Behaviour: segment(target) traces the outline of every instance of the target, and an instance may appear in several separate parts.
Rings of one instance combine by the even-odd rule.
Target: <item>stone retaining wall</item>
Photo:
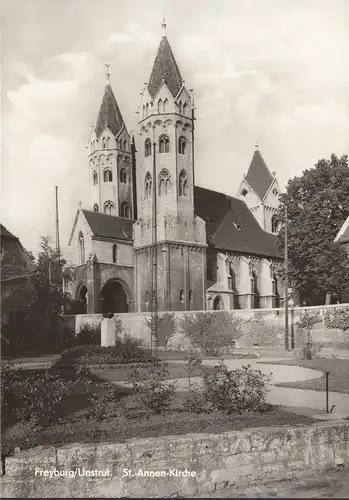
[[[241,335],[237,342],[238,347],[251,347],[257,344],[266,347],[283,347],[285,342],[284,309],[259,309],[251,310],[245,309],[243,310],[217,311],[202,311],[208,314],[218,315],[227,313],[239,318],[240,322]],[[149,328],[146,323],[146,319],[150,320],[150,313],[128,313],[126,314],[118,314],[117,318],[121,320],[127,334],[145,345],[149,345],[151,336]],[[327,311],[337,308],[349,308],[349,304],[342,304],[338,305],[291,308],[289,312],[289,335],[294,338],[295,349],[299,347],[306,341],[305,332],[297,332],[297,322],[305,311],[312,315],[318,314],[323,319]],[[325,325],[323,320],[314,326],[312,335],[314,341],[320,343],[329,348],[349,348],[349,332],[336,329],[328,329]],[[66,316],[62,319],[71,329],[74,324],[72,332],[77,333],[84,324],[97,325],[102,322],[102,314],[87,314],[74,316]],[[189,343],[183,332],[179,328],[171,343],[172,347],[186,349]],[[179,321],[186,315],[193,315],[198,311],[178,311],[172,313]],[[159,315],[165,314],[159,311]]]
[[[339,421],[335,422],[320,422],[310,426],[267,428],[257,428],[223,433],[218,435],[200,434],[144,439],[133,439],[120,443],[76,444],[59,447],[41,447],[19,453],[6,459],[5,474],[0,480],[3,496],[8,497],[120,497],[190,495],[224,489],[230,485],[239,487],[296,477],[308,472],[319,473],[324,470],[349,463],[349,422]],[[125,469],[133,473],[151,471],[164,471],[170,474],[164,477],[122,477]],[[76,477],[45,477],[40,471],[76,471]],[[87,471],[109,471],[109,477],[80,477],[84,467]],[[178,476],[179,472],[187,469],[189,474],[195,472],[196,477]]]

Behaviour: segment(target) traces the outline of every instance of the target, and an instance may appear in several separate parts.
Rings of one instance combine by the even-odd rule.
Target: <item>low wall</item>
[[[284,328],[285,320],[284,309],[261,309],[251,310],[245,309],[243,310],[217,311],[202,311],[208,314],[218,315],[227,313],[240,319],[239,330],[239,338],[236,344],[240,347],[251,347],[257,344],[264,347],[284,347]],[[121,321],[128,335],[146,345],[150,344],[150,330],[146,323],[146,319],[150,319],[150,313],[128,313],[116,315],[117,319]],[[298,332],[296,324],[305,311],[311,314],[319,314],[322,319],[326,312],[338,308],[349,308],[349,304],[340,304],[340,305],[301,307],[292,308],[289,312],[289,326],[290,338],[293,336],[296,349],[306,341],[305,332]],[[349,347],[349,333],[336,329],[328,329],[322,321],[315,325],[312,332],[313,340],[324,345],[324,347],[337,348]],[[99,324],[102,320],[102,315],[98,314],[85,314],[87,315],[67,316],[63,319],[76,334],[84,324]],[[186,348],[189,344],[188,340],[179,327],[177,332],[170,343],[173,348]],[[186,315],[194,315],[197,311],[180,312],[171,312],[179,321]],[[159,315],[165,314],[159,311]]]
[[[320,473],[324,470],[349,463],[349,423],[341,422],[320,422],[310,426],[267,428],[257,428],[240,431],[227,432],[219,435],[193,434],[145,439],[134,439],[119,443],[76,444],[59,447],[41,447],[19,453],[5,460],[5,474],[0,480],[3,497],[69,497],[73,498],[108,497],[125,497],[193,495],[223,489],[231,485],[242,487],[274,480],[293,479],[309,472]]]

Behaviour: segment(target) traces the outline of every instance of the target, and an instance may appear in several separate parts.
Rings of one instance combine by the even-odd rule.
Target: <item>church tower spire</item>
[[[95,127],[90,134],[89,149],[89,166],[91,210],[98,212],[103,212],[107,214],[127,218],[134,218],[134,207],[131,140],[110,83],[110,65],[106,63],[106,84]]]
[[[194,214],[193,133],[193,99],[186,87],[166,34],[161,39],[148,82],[142,94],[141,102],[137,154],[137,201],[141,217],[134,226],[134,246],[137,264],[144,270],[137,280],[136,287],[138,291],[138,311],[146,310],[144,290],[152,291],[148,284],[149,278],[144,275],[149,266],[144,248],[152,247],[152,228],[154,224],[153,209],[156,205],[157,218],[156,223],[157,241],[160,249],[158,259],[159,263],[165,259],[163,270],[165,278],[165,288],[159,292],[158,303],[160,310],[177,310],[194,308],[205,309],[203,293],[204,287],[201,282],[205,273],[203,267],[205,260],[202,255],[206,248],[205,223]],[[200,292],[194,294],[194,288],[201,283]],[[191,304],[195,294],[195,307]],[[183,275],[183,258],[186,263]],[[196,259],[195,269],[190,269]],[[166,22],[161,27],[166,30]]]

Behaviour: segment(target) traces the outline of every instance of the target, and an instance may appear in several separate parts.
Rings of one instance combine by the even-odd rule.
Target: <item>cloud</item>
[[[290,177],[313,165],[319,157],[349,152],[349,67],[348,2],[307,2],[266,0],[262,2],[221,0],[213,7],[212,3],[194,0],[170,6],[168,36],[183,77],[195,92],[196,115],[196,179],[201,184],[234,195],[251,159],[255,142],[259,141],[262,153],[270,169],[276,171],[281,185]],[[136,128],[134,114],[144,82],[148,79],[159,42],[163,4],[154,0],[154,9],[145,4],[118,6],[105,0],[75,12],[85,29],[77,30],[75,21],[67,29],[67,37],[61,37],[67,9],[60,9],[60,3],[54,0],[57,20],[48,27],[39,27],[33,19],[16,27],[18,33],[25,29],[28,51],[14,50],[4,58],[6,75],[11,77],[3,102],[3,165],[4,193],[2,197],[3,213],[8,214],[9,226],[27,241],[33,241],[31,221],[35,221],[37,237],[52,227],[54,216],[54,184],[60,184],[62,242],[68,236],[79,198],[87,204],[89,196],[85,141],[97,115],[105,82],[104,62],[111,63],[111,83],[128,128]],[[154,19],[158,14],[160,21],[155,25]],[[98,14],[98,24],[92,21]],[[28,246],[35,248],[36,241]],[[37,5],[35,12],[42,12]]]

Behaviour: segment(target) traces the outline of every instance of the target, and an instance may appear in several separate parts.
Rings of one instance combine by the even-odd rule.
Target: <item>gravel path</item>
[[[309,408],[318,411],[324,411],[326,408],[326,403],[325,392],[279,387],[275,386],[274,384],[307,380],[322,377],[323,373],[320,371],[297,366],[261,364],[267,362],[280,361],[284,358],[277,358],[241,359],[240,360],[228,359],[224,361],[227,367],[232,370],[250,364],[252,369],[259,370],[264,373],[272,374],[270,390],[267,397],[267,402],[274,405],[303,408]],[[329,392],[329,408],[335,405],[333,413],[349,413],[349,394]],[[182,392],[188,390],[188,378],[181,378],[177,380],[177,392]],[[203,360],[204,366],[213,366],[219,362],[219,360]],[[201,383],[201,377],[193,377],[191,382],[200,385]],[[115,384],[129,387],[132,385],[127,382],[114,382]],[[183,364],[186,361],[181,360],[172,361]]]

